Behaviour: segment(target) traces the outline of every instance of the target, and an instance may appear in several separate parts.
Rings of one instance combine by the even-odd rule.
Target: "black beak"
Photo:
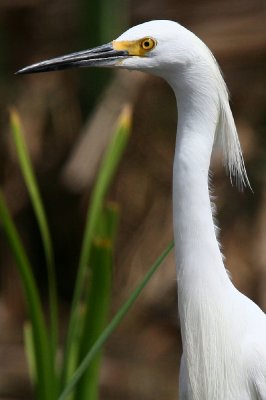
[[[87,50],[70,54],[55,58],[31,65],[20,70],[15,73],[18,74],[23,74],[45,72],[51,71],[55,71],[72,68],[79,67],[107,66],[115,65],[117,61],[120,61],[125,58],[129,55],[127,51],[114,49],[112,43],[109,43],[104,45]]]

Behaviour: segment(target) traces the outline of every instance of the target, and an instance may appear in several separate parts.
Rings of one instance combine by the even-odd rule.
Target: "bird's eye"
[[[156,44],[155,40],[151,38],[144,38],[141,42],[141,47],[145,50],[150,50],[154,48]]]

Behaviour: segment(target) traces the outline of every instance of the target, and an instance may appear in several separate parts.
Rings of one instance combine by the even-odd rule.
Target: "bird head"
[[[206,123],[211,123],[215,129],[215,141],[222,150],[226,166],[231,177],[234,176],[239,185],[249,185],[235,125],[229,104],[226,86],[214,57],[206,45],[194,34],[176,22],[164,20],[157,20],[144,23],[131,28],[110,43],[87,50],[66,55],[31,65],[18,71],[18,74],[34,73],[60,70],[78,67],[107,67],[122,68],[133,70],[145,71],[162,77],[173,87],[179,107],[182,102],[183,109],[193,108],[197,116],[201,116]],[[212,112],[205,113],[206,108]]]
[[[159,20],[144,23],[131,28],[110,43],[87,50],[66,55],[37,63],[22,69],[16,73],[21,74],[34,73],[61,70],[70,68],[81,67],[111,67],[145,71],[162,76],[174,70],[176,74],[177,68],[185,67],[196,60],[202,53],[199,48],[204,49],[203,43],[191,32],[174,21]],[[195,42],[199,43],[195,46]]]

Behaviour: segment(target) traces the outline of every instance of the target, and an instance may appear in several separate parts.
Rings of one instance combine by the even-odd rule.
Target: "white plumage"
[[[232,284],[226,272],[216,236],[208,187],[208,172],[213,146],[216,142],[221,146],[224,156],[224,162],[231,176],[235,178],[240,185],[248,183],[240,147],[233,118],[229,105],[226,87],[216,62],[208,48],[192,33],[178,24],[168,21],[152,21],[133,28],[121,36],[118,40],[129,40],[138,39],[144,36],[150,36],[156,39],[157,45],[147,58],[125,60],[122,65],[126,67],[148,71],[164,78],[173,89],[176,97],[178,110],[178,122],[173,177],[173,205],[179,312],[182,336],[183,352],[180,381],[180,400],[245,400],[266,399],[266,318],[264,313],[249,299],[240,293]]]
[[[162,77],[169,83],[175,93],[178,111],[178,122],[173,175],[173,209],[179,312],[182,336],[183,350],[180,373],[180,400],[266,400],[266,316],[259,307],[235,288],[227,274],[216,236],[208,185],[208,177],[211,155],[215,145],[220,146],[224,156],[224,163],[231,177],[241,186],[249,185],[236,130],[229,104],[227,89],[216,62],[212,54],[202,41],[191,32],[175,22],[169,21],[152,21],[131,28],[110,44],[98,48],[43,62],[24,69],[20,73],[35,72],[78,66],[103,66],[124,68],[145,71]]]

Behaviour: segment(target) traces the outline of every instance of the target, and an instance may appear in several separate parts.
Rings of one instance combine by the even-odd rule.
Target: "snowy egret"
[[[125,68],[149,72],[165,79],[174,90],[178,109],[178,120],[176,144],[173,172],[173,210],[179,311],[183,348],[180,372],[180,400],[266,400],[266,316],[258,306],[235,288],[227,274],[216,236],[208,185],[208,178],[211,155],[214,146],[219,145],[224,155],[224,162],[232,179],[236,179],[238,185],[249,185],[234,121],[229,105],[227,89],[217,64],[212,54],[205,44],[191,32],[174,21],[151,21],[131,28],[111,43],[92,49],[41,62],[20,70],[19,73],[28,73],[50,71],[68,68],[93,66]]]

